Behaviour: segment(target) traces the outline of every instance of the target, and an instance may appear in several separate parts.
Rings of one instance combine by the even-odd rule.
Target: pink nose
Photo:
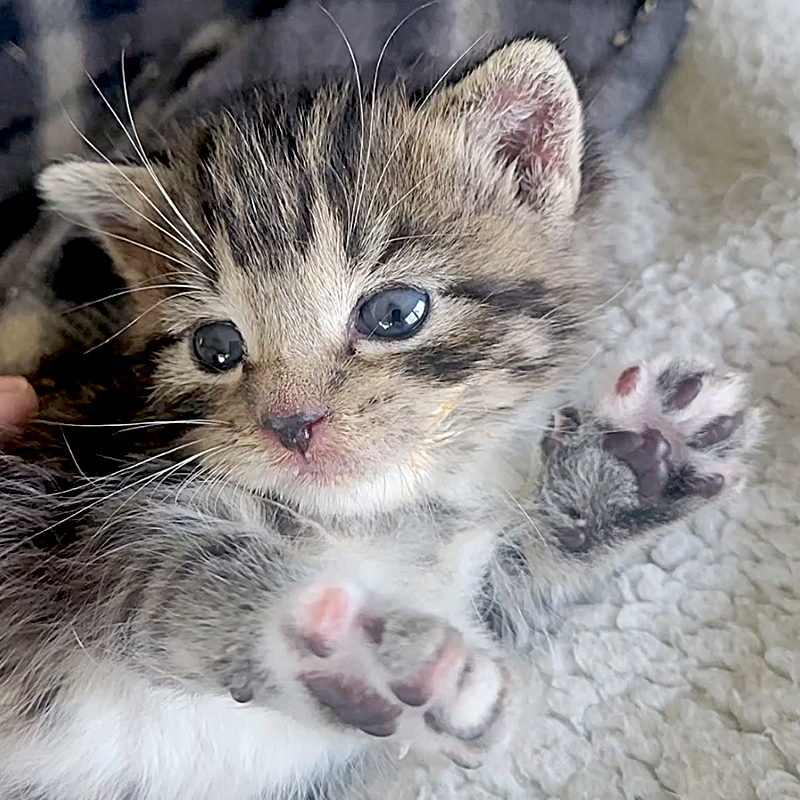
[[[324,414],[306,413],[301,412],[290,416],[265,415],[261,420],[262,428],[276,432],[283,446],[290,450],[299,452],[306,453],[309,447],[314,424],[323,418]]]

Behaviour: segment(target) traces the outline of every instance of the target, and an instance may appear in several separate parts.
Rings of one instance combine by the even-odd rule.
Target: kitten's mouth
[[[274,455],[273,465],[281,472],[293,479],[322,484],[340,484],[364,474],[369,459],[362,456],[357,458],[345,444],[337,439],[336,431],[332,430],[329,419],[319,416],[311,423],[302,425],[302,437],[293,431],[270,431],[268,438],[271,442]]]
[[[356,477],[359,472],[363,471],[363,461],[360,466],[353,457],[346,454],[328,443],[316,443],[305,452],[285,450],[281,453],[277,468],[295,478],[310,480],[321,483],[343,483],[349,478]]]

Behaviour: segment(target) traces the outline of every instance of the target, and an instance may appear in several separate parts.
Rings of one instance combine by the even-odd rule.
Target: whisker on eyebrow
[[[367,213],[368,218],[370,216],[384,178],[400,147],[410,134],[415,121],[414,117],[405,128],[389,155],[377,182]],[[459,55],[432,86],[420,105],[420,110],[424,107],[439,87],[456,67],[488,34],[484,33],[480,36]]]
[[[420,240],[436,240],[443,239],[455,242],[472,238],[478,235],[473,231],[460,231],[456,233],[452,232],[447,232],[423,234],[394,237],[385,240],[386,244],[396,242]]]
[[[424,184],[428,182],[444,169],[443,165],[430,173],[415,184],[386,210],[382,214],[383,217],[388,218],[391,212],[406,199]]]
[[[191,284],[158,284],[150,286],[145,286],[123,289],[103,297],[74,306],[63,311],[61,315],[67,315],[100,303],[120,297],[140,292],[162,289],[184,289],[202,292],[204,288]]]
[[[359,160],[357,173],[356,184],[359,184],[362,170],[366,170],[363,155],[365,121],[364,116],[364,101],[358,65],[355,55],[349,40],[338,22],[324,6],[318,3],[319,7],[334,25],[344,41],[352,62],[357,93],[359,101]],[[356,225],[355,214],[355,203],[348,212],[348,228],[345,241],[345,248],[347,248]]]
[[[213,265],[206,260],[192,245],[180,230],[139,186],[127,176],[121,168],[113,162],[82,133],[72,121],[67,117],[72,126],[87,145],[117,171],[177,235],[172,235],[120,198],[119,199],[135,212],[139,214],[164,233],[172,238],[198,258],[210,269],[214,270]],[[152,179],[170,204],[174,205],[171,200],[166,194],[144,152],[130,134],[110,102],[105,96],[91,75],[87,72],[89,80],[142,161]],[[124,51],[122,66],[123,74],[123,88],[127,98],[127,89],[124,78]],[[201,242],[209,254],[213,258],[213,253]],[[176,214],[182,219],[182,215],[175,209]]]
[[[97,228],[91,226],[78,220],[76,220],[62,213],[61,217],[76,226],[100,235],[122,241],[135,246],[164,258],[169,261],[179,264],[189,270],[197,270],[194,266],[165,252],[149,246],[135,240]]]
[[[137,130],[133,116],[126,81],[124,51],[121,61],[122,85],[124,99],[133,133],[135,137],[139,153],[149,174],[164,198],[189,232],[213,260],[214,254],[180,211],[159,180],[146,155]],[[209,268],[214,269],[212,265],[208,264]]]
[[[156,212],[171,227],[177,232],[177,236],[168,231],[145,214],[137,209],[116,192],[110,192],[116,199],[134,213],[203,262],[206,266],[211,267],[207,260],[192,246],[157,206],[137,184],[127,176],[123,170],[109,158],[80,131],[68,115],[67,120],[86,144],[122,177]]]
[[[367,175],[373,139],[377,91],[377,85],[380,68],[387,49],[393,38],[403,26],[417,13],[440,2],[440,0],[432,0],[417,7],[407,14],[394,28],[390,33],[383,44],[378,57],[374,71],[371,98],[369,128],[367,139],[367,146],[366,155],[363,160],[364,166],[361,172],[361,180],[357,182],[357,193],[352,215],[354,224],[361,207],[361,202],[366,189]],[[362,106],[362,118],[363,116],[363,104]]]
[[[93,346],[83,353],[88,354],[108,343],[132,327],[145,316],[166,303],[197,293],[193,291],[185,291],[174,295],[169,296],[160,300],[153,304],[135,318],[113,334],[101,342]]]

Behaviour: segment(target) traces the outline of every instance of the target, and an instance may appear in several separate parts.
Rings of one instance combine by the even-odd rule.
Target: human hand
[[[0,376],[0,439],[7,429],[18,426],[35,413],[37,406],[37,400],[34,390],[24,378],[15,376]]]

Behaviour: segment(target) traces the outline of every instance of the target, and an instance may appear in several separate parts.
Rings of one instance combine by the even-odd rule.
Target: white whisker
[[[444,169],[444,166],[438,168],[415,184],[387,209],[383,211],[382,216],[387,218],[393,210],[407,198],[413,194],[419,187],[428,182]]]
[[[434,84],[425,97],[419,107],[421,109],[424,107],[439,87],[456,67],[486,36],[485,32],[479,37],[459,55]],[[396,154],[402,144],[410,134],[414,121],[413,119],[408,124],[395,145],[388,158],[380,175],[373,193],[373,197],[369,207],[367,217],[371,214],[372,209],[377,198],[380,187],[388,169],[393,161]]]
[[[114,197],[131,211],[157,229],[204,263],[210,266],[205,259],[180,232],[168,218],[137,184],[128,177],[122,169],[109,158],[81,132],[67,114],[67,120],[86,144],[110,166],[135,190],[178,235],[171,233],[151,219],[145,214],[126,201],[123,197],[115,192],[110,191]]]
[[[66,431],[62,430],[62,435],[64,443],[71,458],[79,474],[89,483],[95,483],[92,479],[88,477],[79,464],[66,435]]]
[[[113,340],[132,327],[144,317],[152,311],[170,301],[178,299],[185,296],[195,294],[195,292],[192,291],[188,292],[183,292],[163,298],[155,303],[124,326],[101,342],[86,350],[84,354],[90,353]]]
[[[124,430],[157,426],[164,425],[211,425],[230,426],[229,422],[222,420],[159,420],[138,422],[118,423],[78,423],[62,422],[55,420],[39,419],[35,418],[30,422],[41,424],[46,424],[60,427],[77,428],[116,428]]]
[[[112,497],[135,486],[140,487],[118,504],[93,535],[92,539],[101,534],[118,513],[122,509],[154,481],[161,478],[162,482],[174,472],[208,454],[224,448],[228,445],[218,445],[191,455],[175,464],[170,465],[158,471],[152,475],[146,476],[111,493],[108,497]],[[88,507],[90,508],[99,503],[105,502],[108,498],[104,498]]]
[[[128,464],[112,473],[100,477],[95,480],[98,482],[107,482],[118,478],[124,474],[135,470],[146,464],[168,456],[182,449],[193,446],[194,442],[184,442],[176,446],[172,447],[167,450]]]
[[[358,65],[353,49],[345,33],[337,21],[324,6],[318,4],[320,9],[325,13],[334,25],[342,37],[349,53],[353,66],[355,82],[359,100],[359,163],[355,185],[359,185],[362,169],[367,170],[363,158],[364,132],[364,101]],[[356,224],[355,216],[356,210],[355,205],[350,209],[346,239],[346,248],[349,243],[351,236]]]
[[[184,225],[188,231],[213,260],[214,254],[180,211],[164,188],[147,158],[136,127],[132,112],[126,81],[124,51],[123,51],[121,62],[122,83],[123,95],[132,130],[136,140],[134,146],[138,145],[138,151],[143,161],[144,165],[160,192],[171,208]],[[208,266],[213,269],[213,265]]]
[[[117,171],[124,180],[128,183],[177,235],[171,237],[213,270],[214,268],[192,245],[181,231],[140,187],[126,175],[122,169],[110,159],[85,136],[77,127],[71,119],[67,116],[68,121],[87,145]],[[164,192],[156,176],[143,151],[139,151],[137,145],[111,103],[105,96],[91,75],[87,71],[86,75],[132,146],[142,160],[145,167],[158,187]],[[171,236],[166,231],[122,199],[118,197],[128,207],[165,233]],[[168,202],[172,203],[169,197]]]
[[[190,270],[197,270],[194,266],[184,261],[159,250],[132,239],[97,228],[91,226],[62,214],[61,215],[64,219],[77,226],[90,231],[94,233],[128,243],[155,254]]]
[[[130,294],[146,291],[151,291],[161,289],[185,289],[200,292],[204,290],[200,287],[190,284],[157,284],[150,286],[144,286],[124,289],[94,300],[74,306],[64,311],[63,315],[71,314],[88,307],[110,300]]]
[[[539,528],[517,498],[515,498],[511,492],[506,491],[508,498],[516,505],[523,515],[533,531],[534,531],[543,544],[548,544],[540,528]]]
[[[441,0],[432,0],[432,1],[419,6],[410,12],[394,27],[381,48],[374,72],[371,96],[370,119],[367,143],[367,147],[362,178],[358,185],[356,200],[354,206],[353,217],[356,218],[359,212],[366,185],[374,128],[374,120],[376,105],[378,76],[385,53],[393,38],[406,22],[419,12],[435,4]]]
[[[0,562],[11,555],[18,549],[31,541],[37,536],[44,534],[102,504],[121,493],[131,488],[160,475],[163,470],[159,470],[153,477],[149,475],[122,486],[72,513],[41,529],[5,548],[0,556]],[[167,451],[127,466],[110,475],[98,479],[96,483],[105,482],[126,472],[138,468],[147,463],[175,452],[192,443],[185,443]],[[189,460],[193,460],[206,454],[214,449],[220,449],[228,445],[220,445],[183,460],[176,465],[171,465],[166,468],[179,467]],[[62,492],[54,494],[66,494],[69,492]],[[99,530],[93,535],[95,536],[100,532]]]

